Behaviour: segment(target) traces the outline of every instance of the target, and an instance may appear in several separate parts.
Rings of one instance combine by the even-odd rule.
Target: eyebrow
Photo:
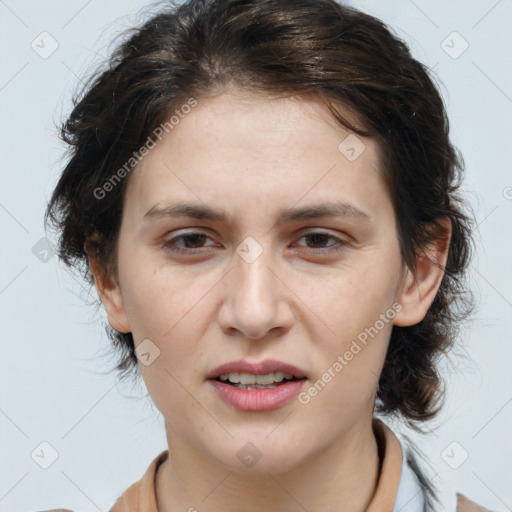
[[[368,222],[372,220],[369,214],[350,204],[343,202],[329,202],[302,207],[295,207],[283,210],[278,215],[277,222],[288,222],[335,216],[352,217],[364,220]],[[153,206],[143,217],[144,221],[155,218],[182,217],[187,217],[206,220],[217,221],[224,223],[228,223],[229,219],[227,214],[220,210],[213,210],[205,205],[180,202],[174,202],[163,207]]]

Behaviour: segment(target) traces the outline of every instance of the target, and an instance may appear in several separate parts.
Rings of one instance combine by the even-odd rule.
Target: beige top
[[[393,512],[402,470],[402,450],[398,440],[389,428],[381,420],[374,419],[374,429],[380,453],[384,454],[379,478],[376,490],[366,512]],[[110,512],[158,512],[156,503],[155,484],[155,477],[159,465],[168,458],[169,453],[167,449],[158,455],[151,463],[141,480],[137,481],[128,488],[116,502]],[[479,506],[461,494],[457,494],[457,512],[489,512],[484,508]]]
[[[403,457],[400,443],[391,430],[380,420],[374,419],[374,429],[381,459],[381,466],[378,484],[371,502],[365,512],[393,512],[402,472]],[[165,450],[152,461],[141,479],[130,486],[118,499],[109,512],[158,512],[156,501],[155,479],[158,468],[169,456],[169,451]],[[457,497],[457,507],[456,512],[489,512],[488,510],[478,505],[458,492]],[[74,512],[67,509],[55,509],[43,512]]]

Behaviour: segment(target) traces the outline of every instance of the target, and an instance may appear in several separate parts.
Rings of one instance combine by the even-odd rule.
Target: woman
[[[143,25],[113,54],[109,68],[88,85],[61,132],[73,152],[48,205],[47,220],[59,229],[59,255],[68,265],[81,267],[95,286],[108,315],[108,332],[121,357],[117,368],[123,376],[140,373],[154,402],[165,418],[168,449],[156,457],[143,476],[114,503],[112,512],[326,510],[398,512],[436,510],[435,490],[422,473],[410,447],[375,415],[395,415],[418,430],[439,411],[442,395],[436,359],[453,345],[459,321],[472,309],[462,292],[471,251],[471,220],[457,194],[463,168],[449,137],[445,107],[425,67],[410,56],[408,48],[379,20],[329,0],[192,0],[176,8],[165,9]],[[459,494],[458,511],[485,510]]]

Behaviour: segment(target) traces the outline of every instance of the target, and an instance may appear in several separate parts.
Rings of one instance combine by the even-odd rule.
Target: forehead
[[[385,203],[387,199],[380,173],[378,144],[373,140],[357,137],[339,124],[323,103],[309,99],[289,98],[267,99],[237,92],[221,94],[215,97],[197,101],[197,105],[184,115],[139,164],[132,173],[127,191],[126,203],[140,217],[159,202],[192,199],[209,203],[259,206],[268,215],[270,207],[290,207],[302,199],[342,200],[350,198],[351,203],[363,210]]]

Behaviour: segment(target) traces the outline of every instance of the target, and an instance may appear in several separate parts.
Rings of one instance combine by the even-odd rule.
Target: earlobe
[[[443,279],[449,250],[451,234],[451,222],[447,217],[440,221],[443,231],[416,259],[416,268],[414,272],[407,267],[398,300],[402,306],[401,311],[395,315],[394,325],[405,327],[415,325],[423,320],[435,297]]]
[[[106,310],[108,321],[112,328],[119,332],[124,333],[132,332],[126,312],[122,295],[119,286],[114,278],[108,274],[103,264],[93,257],[88,255],[89,264],[100,299]]]

